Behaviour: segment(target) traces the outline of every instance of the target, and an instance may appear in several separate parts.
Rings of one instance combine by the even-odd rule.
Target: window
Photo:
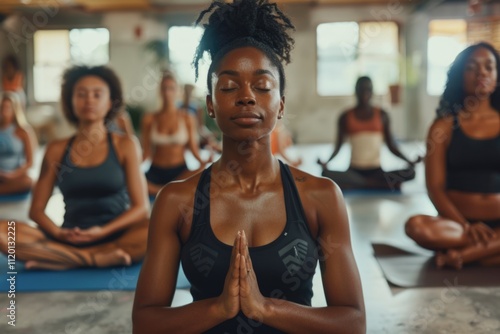
[[[195,71],[192,63],[197,46],[203,33],[203,28],[199,27],[181,26],[172,26],[168,32],[168,43],[170,64],[178,79],[180,84],[194,84],[198,89],[194,92],[198,95],[205,95],[206,89],[206,80],[208,69],[210,64],[206,55],[199,63],[199,74],[197,82],[195,84]]]
[[[320,96],[343,96],[352,95],[357,78],[365,75],[370,76],[373,82],[375,94],[387,94],[390,85],[399,84],[399,57],[398,28],[395,22],[336,22],[320,24],[317,28],[317,91]]]
[[[95,29],[48,30],[41,30],[34,33],[34,92],[35,100],[39,102],[54,102],[59,101],[60,97],[61,81],[63,72],[68,66],[77,64],[94,65],[101,65],[109,63],[109,30],[102,28]]]
[[[430,95],[442,95],[446,83],[448,70],[451,64],[459,53],[467,46],[467,24],[465,20],[432,20],[429,24],[429,32],[427,58],[428,59],[427,76],[427,93]]]

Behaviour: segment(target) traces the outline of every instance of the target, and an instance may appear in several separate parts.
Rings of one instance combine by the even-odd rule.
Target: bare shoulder
[[[295,182],[297,188],[300,194],[311,200],[316,201],[328,201],[341,199],[342,195],[340,189],[332,180],[328,178],[315,176],[299,169],[294,167],[289,166],[291,172]]]
[[[143,114],[142,121],[143,125],[148,125],[152,123],[156,114],[156,112],[147,112]]]
[[[431,125],[428,132],[428,142],[430,141],[436,144],[441,143],[446,145],[449,143],[454,126],[454,120],[452,116],[446,116],[439,118],[435,119]]]
[[[119,160],[123,162],[123,158],[128,157],[138,156],[140,149],[140,144],[136,136],[132,135],[117,133],[111,133],[113,145],[116,149]]]
[[[201,172],[200,172],[184,180],[173,181],[167,184],[161,189],[156,198],[153,207],[152,220],[155,216],[160,217],[167,215],[174,218],[178,225],[179,229],[181,225],[190,224],[194,213],[197,208],[197,203],[194,201],[199,180],[200,180]],[[210,194],[199,194],[202,196],[207,196]]]
[[[47,146],[45,153],[45,159],[52,160],[61,160],[71,138],[64,138],[62,139],[57,139],[50,142]]]

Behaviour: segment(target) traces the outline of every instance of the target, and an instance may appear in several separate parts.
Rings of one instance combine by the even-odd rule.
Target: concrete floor
[[[371,242],[396,241],[410,247],[415,245],[404,235],[403,223],[410,216],[417,213],[435,214],[435,210],[426,196],[423,177],[423,165],[417,167],[417,178],[403,186],[403,194],[396,195],[390,194],[385,195],[349,196],[345,198],[350,218],[353,247],[362,281],[367,313],[368,333],[408,334],[413,333],[433,334],[470,333],[500,333],[500,277],[498,286],[489,288],[471,287],[461,287],[448,292],[448,288],[421,288],[403,289],[391,286],[387,283],[372,253]],[[7,297],[4,291],[0,296],[0,333],[60,334],[93,333],[131,333],[131,311],[134,293],[125,291],[95,291],[83,292],[20,293],[16,295],[17,315],[17,324],[15,328],[7,325],[6,310]],[[291,155],[300,155],[305,163],[301,168],[318,176],[320,169],[315,163],[317,157],[326,158],[331,152],[330,145],[299,146],[291,151]],[[29,201],[21,203],[0,204],[0,216],[25,220]],[[316,275],[314,279],[314,292],[313,305],[318,306],[326,305],[320,277]],[[55,196],[49,203],[48,211],[55,221],[62,221],[62,209],[59,197]],[[349,156],[347,148],[342,150],[340,156],[333,161],[331,168],[344,169],[348,166]],[[407,143],[402,145],[404,152],[413,157],[423,153],[423,145],[419,143]],[[384,168],[398,168],[404,166],[384,150],[382,159]],[[192,301],[188,290],[177,290],[173,305],[180,305]]]

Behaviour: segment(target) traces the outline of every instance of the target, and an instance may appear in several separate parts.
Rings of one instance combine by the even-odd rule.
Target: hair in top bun
[[[280,76],[280,92],[283,96],[285,81],[283,63],[290,63],[290,54],[295,40],[288,34],[288,30],[295,30],[289,18],[279,9],[275,3],[271,3],[267,0],[236,0],[232,3],[227,3],[221,0],[213,2],[206,10],[201,12],[195,24],[199,24],[208,13],[209,15],[208,22],[203,25],[205,30],[197,48],[193,62],[195,69],[196,78],[198,78],[198,65],[205,52],[209,54],[212,62],[208,73],[207,80],[208,92],[212,94],[211,75],[224,55],[237,48],[250,46],[260,49],[278,69]]]

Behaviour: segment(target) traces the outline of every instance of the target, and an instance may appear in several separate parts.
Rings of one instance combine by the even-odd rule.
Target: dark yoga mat
[[[135,290],[142,263],[138,263],[128,267],[98,268],[82,268],[59,271],[37,270],[25,270],[22,262],[17,261],[15,265],[17,274],[7,274],[12,271],[9,270],[6,256],[0,254],[0,294],[9,291],[10,285],[9,278],[15,275],[15,291],[20,292],[51,291],[78,291],[101,290]],[[189,288],[189,283],[180,267],[176,288]]]
[[[435,264],[433,256],[421,254],[403,249],[392,245],[373,243],[374,254],[382,270],[387,281],[393,285],[405,288],[416,287],[426,287],[473,286],[477,287],[492,286],[500,286],[500,266],[496,267],[485,267],[477,265],[466,265],[461,270],[457,270],[449,268],[438,269]]]
[[[363,196],[382,196],[401,195],[402,191],[398,189],[399,190],[381,189],[348,189],[346,190],[342,190],[343,195],[346,196],[350,197]]]

